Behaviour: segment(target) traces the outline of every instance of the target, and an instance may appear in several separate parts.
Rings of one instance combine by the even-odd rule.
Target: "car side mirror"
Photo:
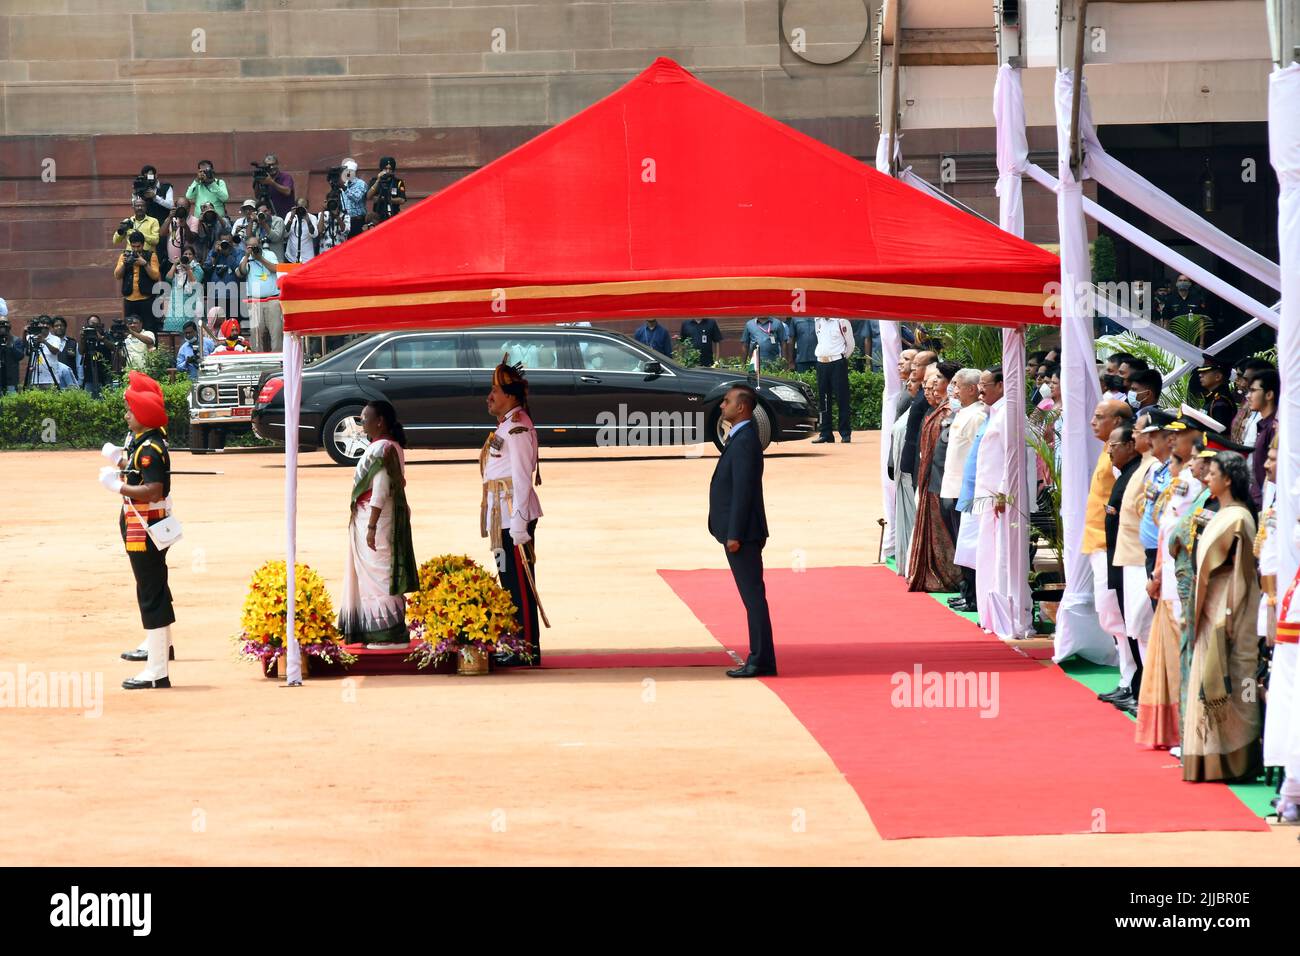
[[[658,361],[651,360],[645,363],[644,370],[647,374],[654,375],[661,375],[664,371],[664,366]]]

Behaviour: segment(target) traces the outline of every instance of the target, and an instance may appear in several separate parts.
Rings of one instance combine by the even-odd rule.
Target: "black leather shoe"
[[[954,596],[947,599],[948,606],[952,607],[961,604],[965,604],[967,603],[966,599],[960,596]]]
[[[834,437],[822,436],[819,435],[818,437],[813,439],[811,443],[815,444],[820,443],[834,443]]]
[[[496,667],[514,667],[525,666],[525,661],[521,658],[512,652],[500,652],[492,655],[491,660],[491,666]]]
[[[727,671],[726,676],[734,678],[746,678],[770,676],[777,676],[776,668],[762,669],[752,664],[745,664],[740,667]]]
[[[156,680],[140,680],[133,678],[124,680],[122,684],[123,688],[128,690],[139,689],[164,688],[171,688],[170,677],[164,677]]]
[[[130,661],[141,662],[147,661],[148,657],[147,650],[135,650],[124,652],[120,655],[122,659]],[[174,646],[169,646],[168,655],[168,660],[175,660]]]
[[[1130,692],[1125,695],[1114,698],[1109,701],[1117,709],[1135,714],[1137,709],[1137,697]]]
[[[972,610],[970,606],[964,603],[959,603],[955,604],[949,605],[951,610],[960,613],[966,613]]]
[[[841,436],[841,443],[851,443],[851,436]]]
[[[1130,695],[1131,691],[1129,687],[1121,685],[1109,692],[1096,695],[1097,699],[1102,701],[1111,702],[1121,697]]]

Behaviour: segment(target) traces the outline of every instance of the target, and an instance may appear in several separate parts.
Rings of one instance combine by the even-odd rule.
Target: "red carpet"
[[[908,593],[904,582],[887,568],[839,567],[797,571],[768,568],[766,576],[780,677],[763,679],[818,741],[853,786],[884,838],[1201,830],[1267,830],[1267,826],[1221,784],[1186,784],[1169,754],[1136,749],[1132,722],[1058,669],[1023,657],[923,595]],[[744,655],[748,648],[744,611],[727,569],[659,572],[720,642]],[[975,672],[984,678],[990,717],[982,717],[980,706],[895,706],[904,674],[910,683],[919,667],[922,673]],[[920,691],[906,699],[925,703]]]

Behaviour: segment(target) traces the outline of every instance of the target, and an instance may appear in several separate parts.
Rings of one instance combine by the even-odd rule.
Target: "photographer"
[[[75,339],[68,336],[66,319],[62,316],[54,316],[51,322],[51,333],[48,340],[52,348],[57,347],[56,357],[60,367],[56,367],[56,377],[61,387],[77,387],[80,382],[82,371],[81,367],[82,359]]]
[[[20,381],[19,365],[24,354],[24,341],[21,337],[13,335],[6,308],[0,319],[0,395],[15,394]]]
[[[370,182],[366,197],[373,202],[373,210],[376,222],[382,222],[397,214],[406,199],[404,180],[396,176],[396,163],[394,157],[381,157],[379,174]]]
[[[279,295],[276,267],[278,259],[271,251],[263,246],[260,237],[254,236],[248,240],[245,254],[238,267],[237,276],[245,282],[251,340],[256,351],[280,351],[283,346],[283,320]]]
[[[357,176],[358,166],[354,159],[343,159],[339,192],[343,211],[349,219],[349,238],[359,235],[365,222],[367,186]]]
[[[346,240],[350,231],[350,217],[343,213],[340,199],[337,195],[326,199],[325,209],[317,216],[317,246],[318,254],[323,253]]]
[[[247,236],[255,224],[257,204],[252,198],[243,201],[240,210],[240,216],[231,223],[231,232],[236,239],[242,242],[246,240]]]
[[[127,237],[134,233],[138,233],[142,236],[145,249],[152,253],[156,251],[160,238],[159,222],[147,214],[145,201],[137,196],[132,201],[133,216],[121,220],[116,228],[111,240],[114,245],[127,241]]]
[[[194,245],[198,249],[199,219],[192,214],[189,200],[182,198],[162,222],[160,229],[161,248],[165,250],[167,261],[178,262],[186,245]]]
[[[202,209],[205,203],[211,203],[218,216],[225,218],[225,205],[229,198],[228,190],[224,181],[215,177],[213,166],[210,160],[201,160],[198,165],[198,174],[186,191],[186,196],[195,207]]]
[[[316,217],[308,212],[306,200],[301,198],[290,211],[284,222],[286,237],[284,262],[303,263],[311,260],[315,254],[314,242],[318,234],[318,223]]]
[[[204,267],[207,278],[206,305],[208,309],[217,308],[225,315],[238,315],[240,311],[240,298],[238,268],[244,254],[244,247],[235,241],[227,229],[220,237],[204,261]]]
[[[224,217],[216,212],[213,204],[209,202],[202,205],[198,221],[195,243],[196,249],[202,259],[206,260],[212,251],[221,235],[231,232],[231,227]]]
[[[172,184],[159,182],[156,169],[153,165],[144,165],[133,183],[133,194],[146,202],[148,215],[158,221],[161,225],[171,212],[174,206]]]
[[[153,325],[160,329],[162,323],[152,314],[152,284],[161,280],[160,265],[156,253],[146,252],[144,235],[134,231],[128,237],[131,248],[120,255],[114,270],[114,276],[121,284],[124,317],[136,316],[144,326]]]
[[[259,202],[254,222],[256,232],[264,247],[274,254],[277,262],[284,261],[285,253],[286,221],[278,215],[267,201],[263,200]]]
[[[97,399],[102,388],[109,383],[115,370],[115,360],[118,349],[117,344],[111,336],[106,334],[101,316],[93,314],[88,317],[81,336],[82,373],[82,387]],[[119,321],[118,335],[125,338],[125,326]]]
[[[296,203],[294,180],[290,175],[280,170],[277,157],[273,154],[268,154],[254,172],[254,187],[259,199],[267,200],[272,214],[282,219]]]
[[[70,370],[59,361],[66,342],[65,337],[55,334],[51,316],[41,315],[30,323],[24,334],[25,351],[28,361],[26,386],[43,389],[75,387],[75,380]]]
[[[176,366],[177,370],[186,373],[193,382],[198,380],[198,369],[202,359],[213,352],[217,343],[194,320],[184,322],[183,330],[184,340],[177,353]]]
[[[167,275],[170,286],[163,332],[173,332],[182,330],[188,321],[200,317],[203,311],[203,286],[204,272],[197,260],[197,255],[194,245],[185,248],[177,262],[172,266]]]
[[[156,337],[154,333],[144,329],[139,316],[131,315],[126,318],[126,337],[123,345],[126,355],[125,368],[129,370],[145,371],[146,365],[146,355],[156,348]]]

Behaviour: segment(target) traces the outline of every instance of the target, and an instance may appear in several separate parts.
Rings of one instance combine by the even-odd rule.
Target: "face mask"
[[[1127,394],[1126,398],[1129,405],[1135,408],[1139,407],[1138,406],[1137,392],[1131,389]]]
[[[1176,285],[1177,289],[1181,292],[1185,292],[1189,291],[1190,287],[1190,283],[1181,282]]]
[[[1045,383],[1040,387],[1039,392],[1042,398],[1048,400],[1052,399],[1052,390],[1050,384]]]

